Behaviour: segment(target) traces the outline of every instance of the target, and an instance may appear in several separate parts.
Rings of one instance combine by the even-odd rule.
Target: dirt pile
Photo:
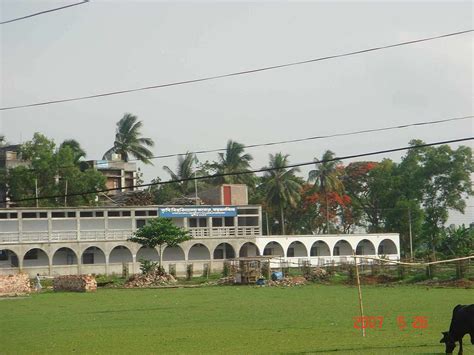
[[[97,283],[95,277],[91,275],[67,275],[65,276],[58,276],[54,278],[53,283],[53,287],[54,291],[62,291],[85,292],[93,292],[97,290]]]
[[[327,281],[329,277],[329,275],[326,270],[317,267],[315,268],[311,268],[309,272],[304,275],[306,280],[316,282]]]
[[[146,274],[136,274],[131,276],[124,286],[126,288],[142,288],[151,287],[172,285],[176,284],[177,280],[170,274],[162,273],[158,271],[154,271]]]
[[[299,276],[295,277],[286,277],[281,280],[275,280],[277,281],[270,280],[266,281],[265,285],[272,287],[289,287],[305,285],[307,282],[306,278]]]

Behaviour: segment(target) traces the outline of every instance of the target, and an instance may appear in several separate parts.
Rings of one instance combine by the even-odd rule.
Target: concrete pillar
[[[80,276],[82,273],[82,254],[78,254],[80,255],[76,255],[77,259],[78,273]],[[78,248],[78,249],[80,253],[80,248]]]
[[[212,265],[213,267],[212,263],[214,260],[214,251],[209,248],[209,274],[212,274]],[[225,254],[225,251],[224,252]]]
[[[51,276],[52,276],[52,257],[50,258],[48,258],[48,275]]]
[[[134,233],[136,232],[136,221],[135,210],[133,210],[135,209],[131,210],[131,214],[132,228],[131,228]]]
[[[48,240],[51,241],[52,239],[52,215],[51,211],[49,211],[47,212],[48,234]]]
[[[18,226],[19,238],[19,242],[21,243],[23,239],[23,223],[22,212],[18,211]]]
[[[132,274],[135,274],[136,273],[135,268],[136,270],[136,254],[132,254]]]
[[[234,218],[234,236],[238,236],[238,218],[236,215]],[[233,236],[231,232],[230,235],[231,236]]]
[[[105,275],[108,276],[109,274],[109,257],[104,251],[105,261]]]
[[[81,237],[80,235],[81,233],[81,224],[80,215],[80,211],[77,211],[76,214],[76,237],[77,241],[80,241]]]

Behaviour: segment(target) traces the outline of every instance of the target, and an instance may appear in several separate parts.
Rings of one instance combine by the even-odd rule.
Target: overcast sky
[[[1,26],[1,107],[10,106],[185,80],[330,55],[473,28],[473,3],[452,1],[304,2],[262,1],[258,2],[95,1],[86,4]],[[355,56],[213,81],[76,102],[0,112],[0,130],[11,143],[30,140],[34,132],[40,132],[58,142],[70,138],[77,139],[86,150],[88,159],[99,159],[113,143],[116,123],[126,111],[137,115],[144,123],[143,134],[155,141],[154,155],[223,147],[230,138],[246,144],[298,138],[470,115],[473,111],[473,34],[458,36]],[[269,153],[282,152],[289,154],[291,163],[311,161],[315,156],[320,157],[327,148],[344,155],[405,146],[414,137],[429,142],[473,136],[473,119],[448,124],[252,149],[254,169],[266,165]],[[6,20],[77,1],[1,0],[1,19]],[[157,176],[168,178],[161,166],[175,167],[176,158],[154,161],[154,166],[142,167],[147,181]],[[385,157],[400,161],[401,153],[371,158],[377,161]],[[215,159],[216,154],[201,155],[200,160]],[[464,217],[454,216],[456,223]]]

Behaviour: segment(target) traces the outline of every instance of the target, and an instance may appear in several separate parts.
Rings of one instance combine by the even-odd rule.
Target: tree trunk
[[[159,268],[161,271],[162,267],[162,263],[163,259],[162,252],[162,245],[159,245]]]
[[[328,200],[327,193],[325,193],[326,207],[326,234],[329,234],[329,215]]]
[[[285,229],[285,225],[284,216],[283,208],[280,204],[281,221],[281,227],[282,235],[285,235],[286,231]]]

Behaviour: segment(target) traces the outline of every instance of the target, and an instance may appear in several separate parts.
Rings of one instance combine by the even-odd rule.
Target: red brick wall
[[[28,274],[20,273],[13,275],[0,275],[0,295],[13,295],[26,294],[31,292],[31,287],[29,278]]]

